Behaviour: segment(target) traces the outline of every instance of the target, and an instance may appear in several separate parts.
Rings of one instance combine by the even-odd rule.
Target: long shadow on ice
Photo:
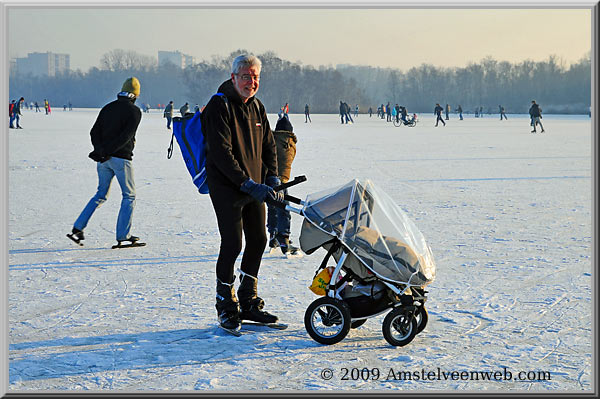
[[[300,325],[285,331],[257,327],[255,333],[253,326],[246,329],[250,332],[240,337],[233,337],[215,325],[202,329],[185,329],[166,331],[145,332],[132,334],[114,334],[101,336],[76,338],[68,337],[58,339],[18,343],[9,345],[9,380],[11,384],[23,381],[68,377],[115,370],[137,370],[180,366],[184,365],[230,363],[232,361],[265,361],[266,357],[273,359],[280,357],[289,358],[295,351],[327,353],[330,355],[338,351],[347,352],[348,348],[343,344],[324,346],[312,340]],[[376,344],[380,340],[383,347],[389,348],[380,334],[370,336],[352,337],[352,333],[343,341],[355,348],[357,341],[364,345],[367,340]],[[371,345],[367,345],[366,350],[374,349]],[[265,340],[270,335],[273,339]]]
[[[269,357],[289,356],[289,350],[306,349],[318,346],[309,336],[293,330],[281,331],[263,328],[259,333],[249,333],[239,337],[233,337],[215,325],[204,329],[186,329],[167,331],[145,332],[134,334],[114,334],[101,336],[76,338],[68,337],[50,340],[18,343],[9,345],[9,380],[11,384],[21,381],[60,378],[116,370],[129,370],[211,363],[212,364],[232,361],[264,359],[265,353],[256,349],[258,345],[265,350],[265,335],[271,335],[275,338],[267,342]]]

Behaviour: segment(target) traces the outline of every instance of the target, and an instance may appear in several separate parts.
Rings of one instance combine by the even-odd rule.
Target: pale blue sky
[[[67,53],[71,55],[71,68],[85,71],[92,66],[97,66],[103,54],[118,48],[156,57],[158,50],[178,51],[209,61],[213,55],[224,56],[240,47],[256,53],[272,50],[282,58],[315,66],[345,63],[405,69],[425,63],[441,66],[463,66],[489,56],[501,61],[518,62],[527,59],[542,61],[552,54],[559,56],[567,65],[577,61],[591,49],[591,11],[587,9],[548,9],[538,6],[534,9],[397,9],[269,9],[143,8],[132,8],[8,8],[8,49],[10,58],[26,56],[28,52],[46,52]]]

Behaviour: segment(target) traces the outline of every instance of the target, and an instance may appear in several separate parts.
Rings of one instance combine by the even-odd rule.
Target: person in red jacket
[[[14,117],[15,100],[12,100],[10,104],[9,105],[9,128],[15,128],[14,123],[13,123],[15,118]]]

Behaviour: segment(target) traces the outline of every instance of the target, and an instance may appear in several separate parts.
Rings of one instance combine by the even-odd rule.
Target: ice
[[[290,194],[300,197],[347,183],[352,179],[371,179],[391,196],[417,225],[432,249],[437,265],[437,278],[428,288],[429,325],[408,345],[398,349],[386,343],[380,330],[384,315],[371,319],[334,346],[322,346],[308,337],[303,324],[304,311],[317,297],[307,288],[326,251],[288,260],[279,253],[264,255],[259,278],[259,294],[289,328],[283,331],[266,329],[236,338],[217,328],[215,307],[215,267],[220,241],[210,197],[197,193],[177,148],[169,161],[166,157],[171,135],[159,110],[144,114],[138,131],[134,159],[137,198],[132,232],[149,244],[145,247],[114,250],[116,220],[121,194],[115,181],[106,203],[96,211],[85,232],[85,246],[79,247],[64,236],[97,187],[95,163],[86,156],[91,150],[89,132],[99,109],[76,109],[72,112],[57,110],[50,115],[25,110],[21,123],[25,129],[9,131],[8,188],[9,392],[52,391],[198,392],[439,391],[592,391],[592,173],[593,155],[591,119],[587,116],[544,116],[545,133],[531,134],[528,116],[508,114],[509,120],[500,122],[497,114],[460,121],[453,114],[445,127],[434,128],[434,115],[420,115],[417,127],[397,127],[373,116],[359,115],[351,125],[341,125],[337,115],[312,115],[312,123],[304,123],[304,115],[290,115],[298,141],[292,176],[307,175],[308,181],[290,189]],[[386,379],[390,372],[504,371],[503,367],[512,372],[549,371],[551,379],[532,381]],[[344,369],[379,369],[379,380],[342,380]],[[292,238],[297,243],[302,219],[292,215]],[[333,379],[322,379],[322,370],[333,369]],[[274,127],[277,115],[268,115]]]

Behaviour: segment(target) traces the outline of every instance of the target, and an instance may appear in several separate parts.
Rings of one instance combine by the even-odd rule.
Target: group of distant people
[[[35,108],[35,112],[41,112],[39,108],[38,102],[28,104],[25,100],[24,97],[20,97],[19,100],[12,100],[9,104],[9,129],[21,129],[23,128],[20,123],[22,115],[22,110],[27,108],[31,109]],[[44,104],[46,115],[51,114],[51,108],[49,103],[47,99],[44,99]]]
[[[408,111],[406,106],[400,105],[397,102],[393,107],[389,101],[386,105],[382,104],[377,108],[376,113],[377,118],[385,119],[387,122],[391,122],[396,121],[397,123],[401,121],[405,124],[409,124],[412,120],[416,120],[416,115],[414,112],[411,117],[408,115]],[[372,117],[373,111],[372,107],[369,107],[368,114],[369,112],[369,117]]]
[[[540,125],[542,134],[545,131],[541,122],[542,116],[542,110],[536,102],[535,100],[532,100],[532,104],[529,110],[530,120],[530,124],[533,128],[532,133],[537,133],[536,126]],[[434,109],[434,114],[436,117],[435,127],[438,127],[439,122],[442,122],[445,127],[446,123],[442,117],[442,113],[444,110],[439,103],[436,103],[436,107]],[[500,120],[508,120],[505,109],[502,105],[498,105],[499,109]],[[475,108],[475,117],[483,116],[483,107]],[[445,111],[445,120],[449,120],[449,116],[450,108],[449,104],[446,104]],[[462,112],[463,112],[461,105],[458,105],[457,109],[457,113],[459,113],[460,120],[463,120]]]

